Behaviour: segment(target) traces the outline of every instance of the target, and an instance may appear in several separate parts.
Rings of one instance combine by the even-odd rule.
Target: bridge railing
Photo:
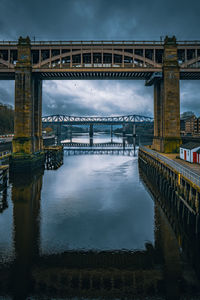
[[[188,179],[198,186],[200,186],[200,176],[196,173],[192,171],[187,169],[186,167],[182,166],[178,163],[168,158],[163,155],[160,154],[155,151],[145,147],[141,146],[140,145],[140,149],[141,149],[151,154],[162,161],[163,161],[168,165],[174,169]]]
[[[116,116],[107,117],[103,116],[102,117],[98,116],[89,116],[91,117],[85,116],[84,117],[78,116],[57,115],[51,115],[49,116],[43,116],[42,118],[42,122],[50,123],[57,122],[63,123],[68,124],[66,123],[73,124],[71,123],[78,124],[87,124],[94,123],[98,124],[102,123],[103,124],[110,123],[118,125],[119,124],[129,123],[146,122],[152,122],[153,118],[151,117],[139,115]]]
[[[146,45],[150,44],[157,45],[162,45],[164,44],[164,40],[154,41],[156,40],[148,40],[144,41],[140,40],[89,40],[81,41],[75,40],[71,41],[59,40],[50,41],[46,40],[40,41],[42,40],[31,40],[31,44],[34,45],[59,45],[87,45],[120,45],[118,44],[124,45],[128,45],[132,44],[133,45],[137,44],[142,45]],[[200,40],[189,40],[185,41],[177,41],[178,46],[179,45],[195,45],[200,44]],[[0,46],[1,44],[6,45],[17,45],[19,41],[12,41],[3,40],[1,41],[0,42]]]
[[[76,148],[80,147],[84,147],[95,148],[99,147],[106,148],[108,147],[113,148],[123,148],[124,144],[122,143],[93,143],[93,144],[91,147],[89,143],[83,143],[79,142],[81,143],[74,142],[76,143],[61,142],[62,145],[66,147],[75,147],[73,148],[78,147]],[[125,147],[126,148],[133,148],[133,144],[127,144],[126,142]]]
[[[65,153],[69,156],[72,155],[86,155],[90,154],[107,155],[114,155],[131,156],[136,156],[136,154],[137,152],[132,149],[104,149],[106,148],[98,149],[68,149],[70,148],[66,149],[64,148]]]
[[[0,153],[0,166],[7,164],[9,164],[9,160],[11,153],[11,151],[10,150],[6,150],[1,152]]]

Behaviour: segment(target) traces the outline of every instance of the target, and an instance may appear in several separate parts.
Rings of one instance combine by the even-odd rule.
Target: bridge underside
[[[149,80],[154,73],[161,72],[162,74],[162,69],[142,70],[141,69],[135,70],[125,70],[121,69],[116,71],[116,68],[109,69],[105,69],[99,68],[97,70],[86,68],[81,70],[74,69],[62,70],[59,69],[55,70],[44,69],[39,71],[35,70],[32,70],[32,75],[37,78],[41,80]],[[180,80],[200,80],[200,70],[196,70],[180,70]],[[15,70],[8,71],[4,71],[0,70],[0,80],[15,80]]]

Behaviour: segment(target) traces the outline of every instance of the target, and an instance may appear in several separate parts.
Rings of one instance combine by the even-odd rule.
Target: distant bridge
[[[110,150],[117,149],[121,149],[124,145],[123,143],[117,142],[107,142],[103,143],[96,143],[92,145],[92,147],[100,149],[112,149]],[[64,147],[64,149],[78,149],[76,148],[81,149],[79,148],[87,149],[87,148],[91,149],[91,145],[88,143],[67,142],[61,142],[61,143]],[[126,149],[133,149],[134,144],[126,144]]]
[[[97,116],[93,117],[80,117],[76,116],[58,115],[53,115],[49,116],[46,116],[42,117],[42,122],[48,124],[55,124],[59,123],[73,125],[87,125],[91,124],[95,125],[95,124],[116,125],[131,124],[145,122],[153,122],[153,118],[151,117],[144,116],[138,115],[118,116],[110,117],[101,117]]]
[[[136,152],[137,153],[135,149],[124,149],[120,148],[116,149],[93,149],[95,148],[91,149],[65,149],[64,147],[64,150],[67,156],[80,155],[109,155],[132,156],[136,156]]]

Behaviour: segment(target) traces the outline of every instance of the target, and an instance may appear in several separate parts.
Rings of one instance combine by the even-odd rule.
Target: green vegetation
[[[11,106],[0,103],[0,134],[4,134],[13,133],[14,131],[14,111],[12,107]]]

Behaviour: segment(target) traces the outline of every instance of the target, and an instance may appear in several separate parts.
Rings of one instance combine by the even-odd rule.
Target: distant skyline
[[[178,40],[200,40],[199,30],[200,26],[199,12],[200,8],[200,1],[191,0],[188,5],[188,1],[162,1],[158,0],[146,1],[142,0],[138,1],[130,0],[125,1],[119,0],[61,0],[56,3],[50,0],[46,1],[14,0],[0,0],[0,40],[17,40],[19,36],[28,36],[32,39],[41,40],[159,40],[167,35],[175,35]],[[153,87],[144,87],[144,81],[43,81],[43,114],[54,114],[61,113],[73,115],[119,115],[132,114],[153,115]],[[180,81],[181,99],[181,112],[193,110],[196,115],[200,116],[200,81]],[[0,81],[0,102],[14,105],[14,81]]]

